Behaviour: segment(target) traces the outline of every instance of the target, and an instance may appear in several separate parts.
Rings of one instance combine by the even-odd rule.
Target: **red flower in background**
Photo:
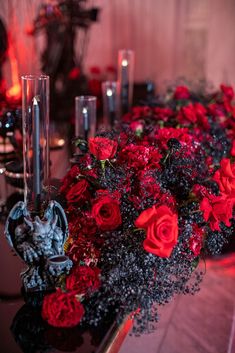
[[[169,257],[171,254],[175,245],[177,244],[178,236],[178,218],[177,214],[173,213],[169,207],[164,205],[159,207],[154,206],[142,212],[136,220],[135,223],[135,227],[146,229],[146,238],[144,241],[143,246],[146,251],[160,257]]]
[[[73,292],[69,293],[63,293],[59,288],[56,292],[45,296],[43,301],[42,310],[42,315],[43,319],[47,321],[51,325],[57,327],[71,327],[75,326],[79,324],[84,314],[84,309],[82,304],[78,300]]]
[[[100,75],[101,73],[101,69],[97,66],[94,66],[90,67],[90,72],[91,74]]]
[[[178,100],[183,99],[189,99],[190,97],[190,93],[187,87],[185,86],[178,86],[175,91],[174,94],[174,98]]]
[[[89,143],[88,141],[90,153],[94,155],[97,159],[102,161],[103,160],[112,159],[115,155],[117,150],[117,146],[118,146],[117,142],[104,137],[96,137],[92,138],[89,138]]]
[[[227,99],[229,101],[231,101],[234,97],[234,91],[232,87],[231,86],[227,86],[223,84],[222,83],[220,87],[223,94],[223,97]]]
[[[177,117],[178,120],[180,124],[198,124],[196,125],[201,126],[205,129],[209,129],[209,125],[208,120],[206,115],[207,111],[202,104],[198,103],[193,104],[191,103],[186,106],[182,107]]]
[[[78,266],[74,268],[70,274],[66,279],[66,288],[67,290],[76,291],[78,295],[79,294],[84,294],[91,293],[97,290],[100,286],[100,281],[99,277],[100,275],[100,271],[101,270],[96,267],[82,266]]]
[[[99,196],[95,201],[92,207],[92,215],[96,222],[98,227],[103,231],[108,231],[116,229],[120,224],[121,226],[122,221],[119,204],[119,200],[114,196],[116,195],[108,194],[104,193],[104,195]]]
[[[230,219],[231,221],[232,216],[233,204],[231,199],[227,197],[227,195],[222,194],[221,196],[209,195],[207,196],[209,197],[204,197],[200,204],[200,209],[203,213],[203,216],[206,222],[209,222],[210,227],[212,231],[216,231],[214,230],[220,231],[220,222],[222,222],[227,226],[231,226]]]
[[[89,190],[88,192],[89,183],[84,179],[80,180],[77,183],[70,187],[69,191],[66,194],[66,198],[68,203],[77,203],[81,201],[83,201],[89,197]]]
[[[160,120],[164,122],[168,121],[169,117],[173,116],[174,114],[173,110],[169,108],[159,107],[155,107],[154,109],[153,107],[154,118],[158,120]]]
[[[69,72],[68,77],[69,79],[74,80],[78,79],[81,73],[81,72],[80,68],[76,67],[75,67]]]
[[[149,106],[137,106],[132,108],[132,120],[136,120],[137,119],[146,117],[150,115],[151,115],[151,110]]]

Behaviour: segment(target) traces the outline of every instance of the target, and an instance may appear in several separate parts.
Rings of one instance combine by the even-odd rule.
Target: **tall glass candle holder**
[[[132,105],[133,95],[134,73],[134,51],[132,50],[119,50],[118,55],[118,81],[120,82],[121,92],[121,106],[122,114],[123,114],[129,111]]]
[[[81,139],[86,140],[90,137],[94,137],[96,132],[96,101],[97,101],[96,97],[92,96],[79,96],[75,97],[75,135]]]
[[[113,81],[106,81],[102,83],[103,106],[103,112],[105,125],[108,126],[112,128],[117,126],[120,118],[120,86],[119,82]]]
[[[48,202],[50,197],[49,194],[49,77],[44,75],[38,76],[26,75],[28,76],[22,76],[22,112],[23,134],[23,151],[24,173],[24,201],[27,208],[32,212],[36,214],[40,214],[44,207]]]

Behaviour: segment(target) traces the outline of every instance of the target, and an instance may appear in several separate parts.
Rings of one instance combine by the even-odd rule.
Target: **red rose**
[[[174,94],[174,98],[178,100],[183,99],[189,99],[190,97],[190,93],[187,87],[185,86],[178,86],[175,91]]]
[[[207,116],[207,112],[205,108],[202,104],[199,103],[195,103],[194,106],[195,114],[196,112],[197,122],[198,126],[204,127],[203,128],[208,130],[210,128]]]
[[[210,227],[212,231],[216,231],[214,230],[220,231],[220,222],[223,222],[227,227],[231,226],[230,219],[232,218],[232,214],[233,206],[232,199],[228,198],[227,195],[222,194],[221,196],[209,195],[208,197],[204,197],[200,204],[200,209],[203,213],[203,216],[206,222],[209,222]]]
[[[220,169],[216,171],[213,177],[214,180],[218,183],[220,191],[230,196],[235,197],[235,164],[231,164],[229,159],[225,158],[223,158],[220,163]]]
[[[79,294],[84,294],[91,293],[97,290],[100,286],[100,281],[99,277],[100,273],[100,269],[96,268],[97,267],[82,266],[78,266],[73,269],[71,273],[66,279],[66,288],[67,290],[76,291],[78,295]]]
[[[136,120],[137,119],[146,117],[151,115],[151,110],[149,106],[137,106],[132,108],[132,120]]]
[[[104,195],[99,197],[94,203],[92,207],[92,215],[94,219],[95,219],[98,226],[102,231],[112,230],[116,229],[120,224],[121,226],[122,220],[119,205],[119,200],[113,196],[108,194],[104,194]]]
[[[225,98],[230,101],[234,98],[234,91],[232,87],[231,86],[227,86],[222,84],[221,85],[220,87],[224,97]]]
[[[94,155],[98,160],[103,160],[112,159],[114,156],[117,150],[117,146],[118,146],[117,142],[104,137],[97,137],[93,138],[89,138],[89,147],[90,153]]]
[[[169,207],[165,206],[158,207],[154,206],[146,210],[141,213],[135,222],[136,227],[145,229],[147,233],[143,245],[145,250],[151,253],[160,257],[169,257],[171,254],[174,247],[177,243],[178,235],[178,219],[177,214],[173,213]]]
[[[196,113],[194,107],[192,103],[191,103],[186,106],[182,107],[179,113],[178,117],[177,117],[180,124],[193,123],[193,124],[196,123],[197,119]]]
[[[67,198],[68,203],[78,203],[78,202],[87,198],[89,194],[88,189],[89,183],[84,179],[83,179],[79,181],[70,188],[66,195],[66,200]]]
[[[57,327],[72,327],[77,325],[81,320],[84,314],[84,309],[82,304],[76,298],[74,293],[63,293],[60,288],[56,292],[45,296],[43,302],[42,311],[42,315],[43,319],[47,321],[51,325]]]
[[[154,109],[153,107],[154,117],[155,119],[164,121],[164,122],[168,121],[169,117],[173,116],[174,115],[174,111],[172,109],[168,108],[159,107],[155,107]]]

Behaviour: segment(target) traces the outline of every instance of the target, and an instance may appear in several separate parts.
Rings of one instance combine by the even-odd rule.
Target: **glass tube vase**
[[[121,109],[122,115],[126,113],[131,109],[133,98],[134,73],[134,50],[125,49],[123,50],[119,50],[118,55],[118,81],[120,82],[121,94]]]
[[[22,76],[22,113],[23,135],[23,152],[24,174],[24,201],[29,211],[35,214],[40,215],[50,199],[49,170],[49,77],[44,75],[38,76],[28,75],[26,76]]]
[[[103,108],[103,112],[104,120],[105,125],[112,128],[117,127],[118,124],[120,119],[120,86],[119,82],[113,81],[106,81],[102,83]]]
[[[75,134],[77,138],[87,141],[89,137],[94,137],[96,132],[96,97],[92,96],[79,96],[75,97]]]

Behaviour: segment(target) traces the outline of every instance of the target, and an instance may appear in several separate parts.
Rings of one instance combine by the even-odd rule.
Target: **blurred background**
[[[90,74],[90,67],[99,67],[104,76],[108,66],[117,67],[117,51],[122,48],[129,48],[134,50],[136,55],[135,76],[135,81],[153,80],[159,89],[164,89],[167,83],[181,76],[191,80],[205,79],[217,85],[222,82],[230,84],[235,83],[235,67],[234,63],[235,51],[235,33],[234,29],[235,13],[235,0],[131,0],[89,0],[84,2],[84,6],[100,8],[99,21],[92,25],[87,38],[83,64],[85,73]],[[45,32],[41,31],[34,35],[27,34],[37,15],[40,7],[46,1],[36,0],[7,0],[0,0],[0,16],[5,24],[9,33],[12,46],[12,52],[4,64],[4,72],[8,88],[14,79],[12,60],[16,58],[18,76],[29,73],[39,73],[41,65],[40,57],[45,47]],[[76,38],[75,52],[80,50],[80,39]],[[54,1],[47,1],[48,4]]]

